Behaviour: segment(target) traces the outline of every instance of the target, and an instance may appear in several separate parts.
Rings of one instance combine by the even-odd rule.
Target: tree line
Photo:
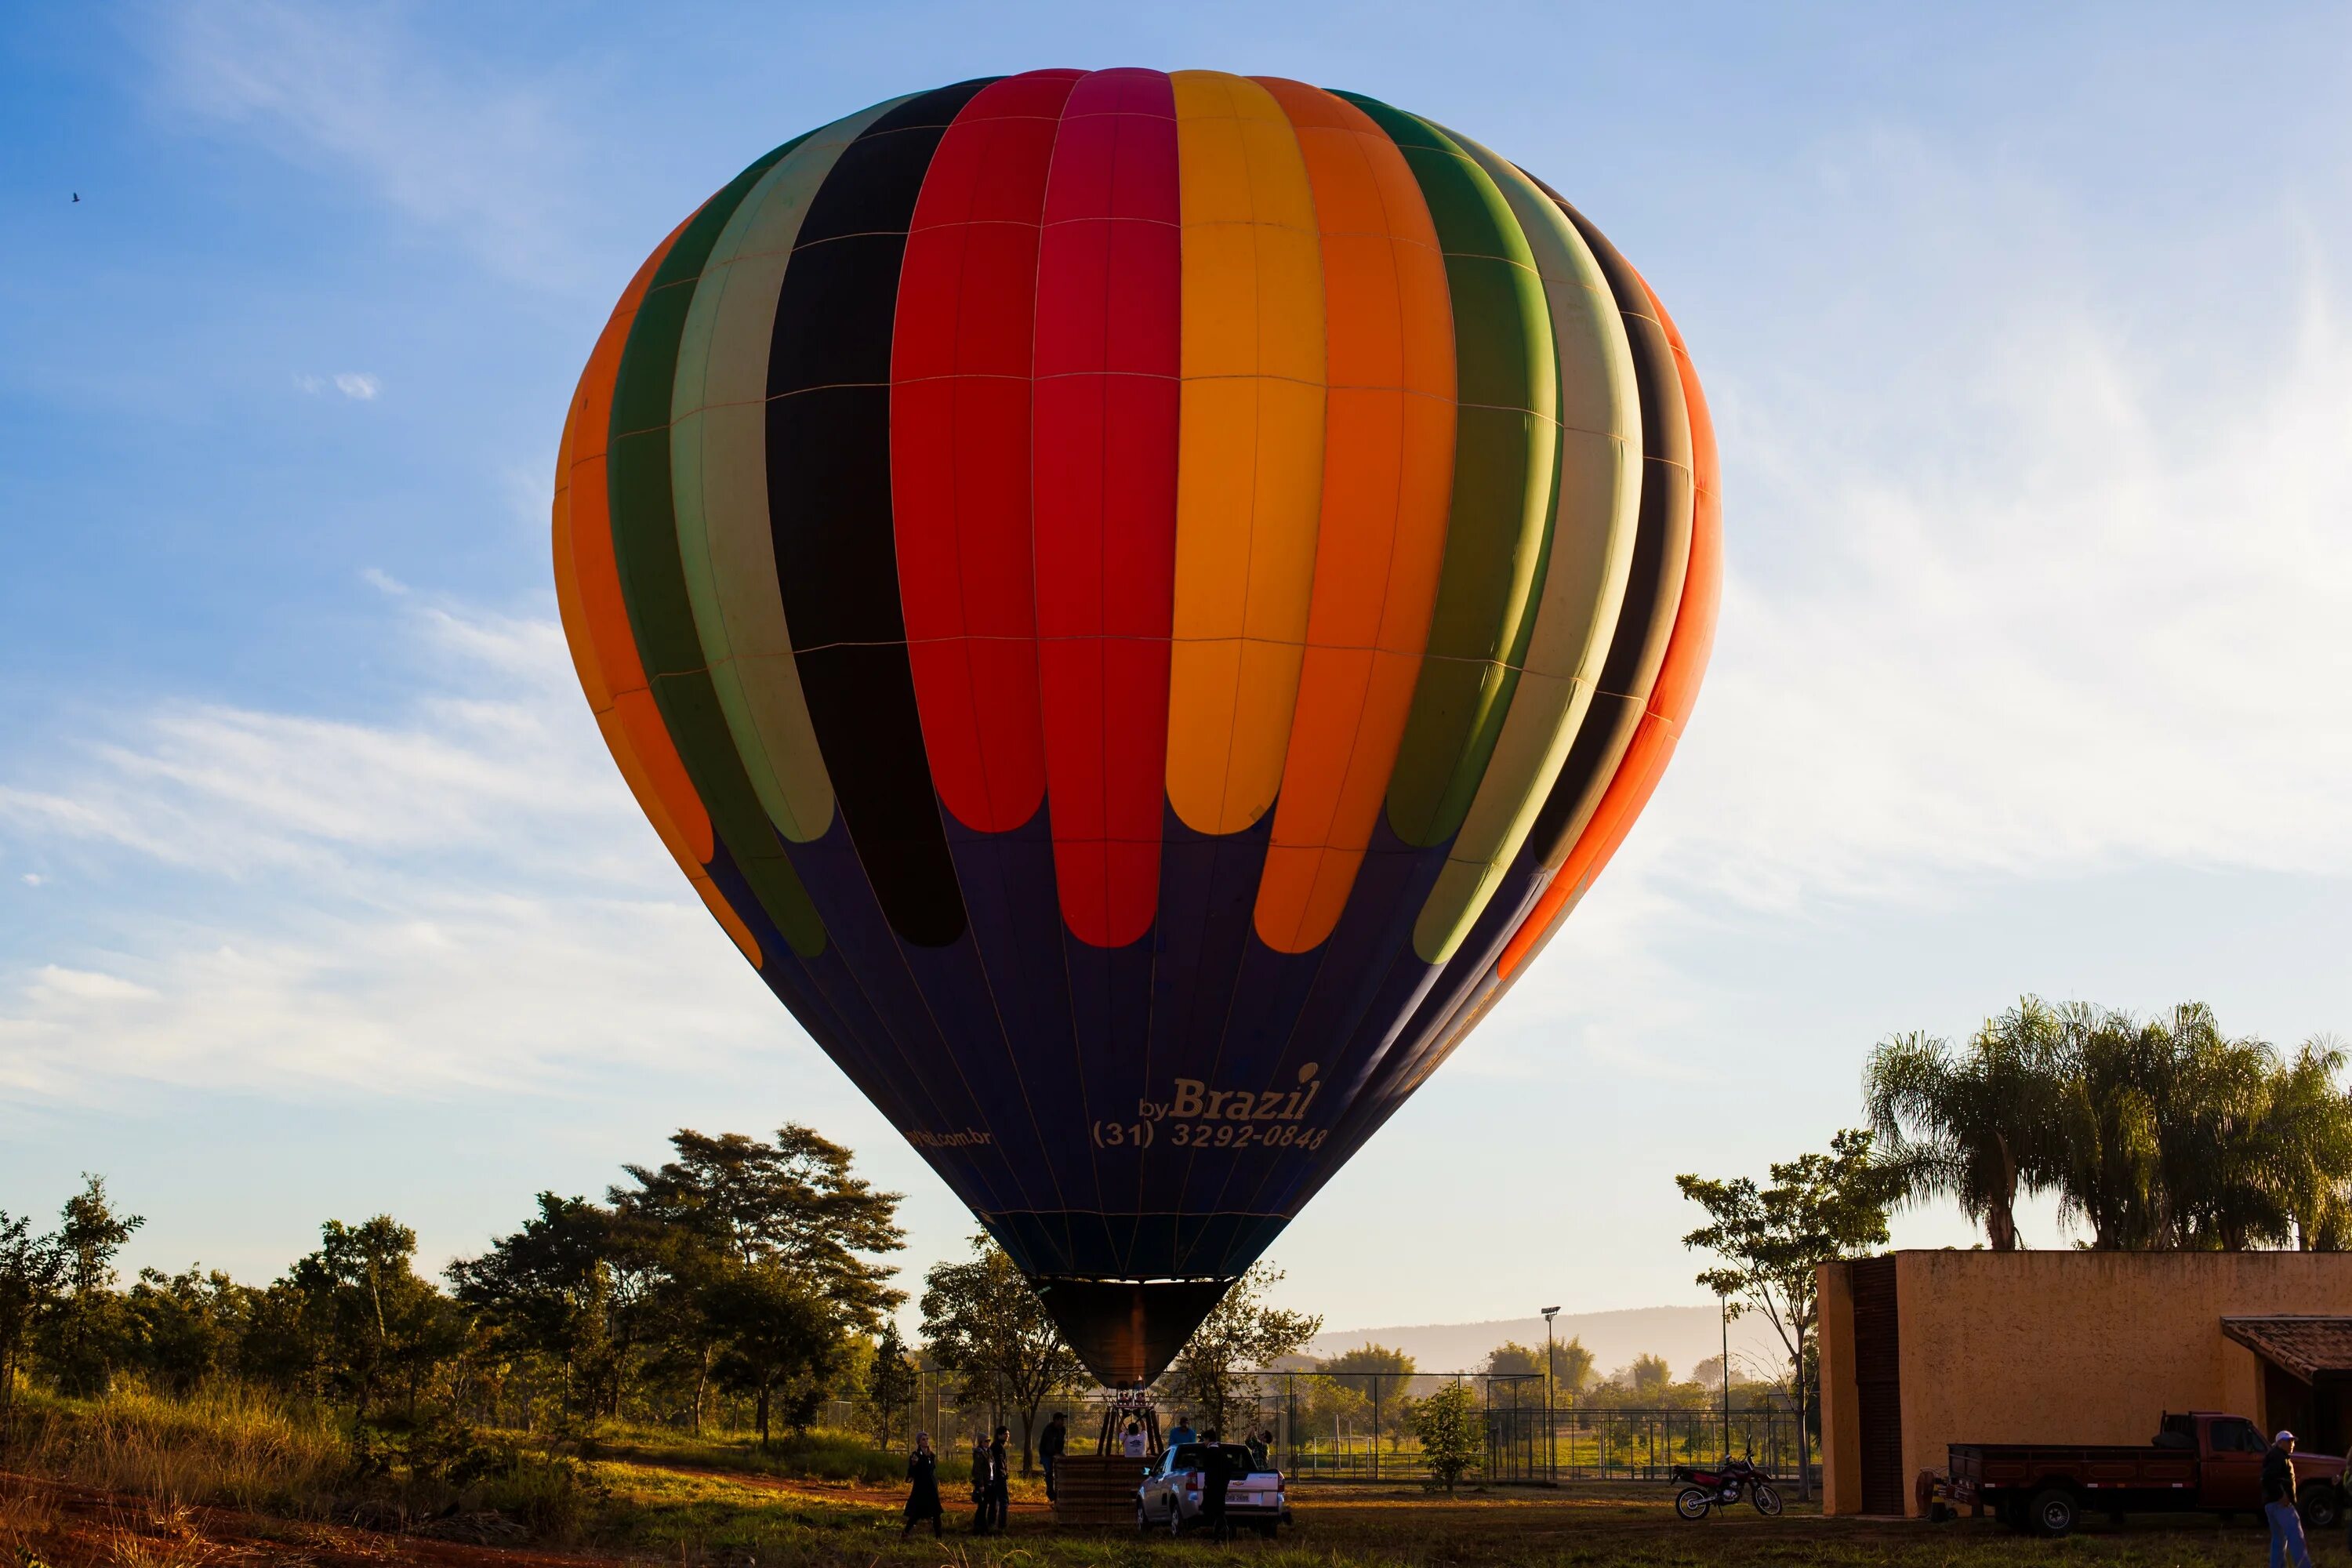
[[[771,1141],[680,1131],[660,1166],[629,1165],[602,1202],[541,1193],[532,1216],[478,1256],[449,1263],[437,1282],[417,1272],[415,1232],[388,1215],[322,1225],[319,1246],[268,1285],[252,1286],[197,1266],[175,1275],[147,1268],[123,1288],[114,1259],[144,1220],[121,1209],[98,1176],[65,1204],[55,1230],[37,1234],[26,1217],[0,1215],[0,1404],[33,1372],[67,1394],[97,1394],[125,1373],[173,1392],[224,1376],[347,1407],[358,1420],[415,1417],[425,1405],[487,1425],[529,1428],[610,1416],[699,1427],[719,1396],[742,1404],[764,1442],[773,1424],[798,1426],[867,1372],[884,1317],[905,1299],[880,1257],[904,1246],[894,1214],[900,1199],[854,1175],[851,1152],[794,1124]]]
[[[2346,1053],[2327,1039],[2308,1040],[2291,1055],[2257,1037],[2228,1036],[2209,1006],[2192,1001],[2149,1018],[2081,1003],[2054,1006],[2029,995],[1958,1044],[1920,1032],[1894,1036],[1872,1051],[1863,1077],[1866,1113],[1906,1202],[1948,1196],[2000,1251],[2021,1246],[2014,1209],[2021,1193],[2053,1194],[2095,1249],[2344,1249],[2352,1244],[2352,1100],[2339,1085]]]
[[[794,1123],[768,1140],[678,1131],[660,1165],[627,1164],[600,1201],[542,1191],[521,1226],[430,1278],[417,1269],[415,1233],[388,1215],[323,1225],[319,1246],[268,1285],[244,1285],[218,1269],[143,1270],[125,1285],[115,1260],[145,1220],[122,1209],[99,1176],[64,1204],[53,1230],[0,1212],[0,1414],[28,1380],[76,1397],[102,1394],[120,1377],[178,1394],[226,1378],[341,1407],[362,1426],[446,1417],[485,1427],[561,1430],[615,1420],[693,1429],[748,1423],[764,1446],[775,1428],[804,1429],[831,1401],[854,1404],[883,1447],[904,1440],[920,1375],[930,1372],[959,1405],[1017,1426],[1027,1469],[1049,1402],[1086,1398],[1096,1386],[1013,1261],[983,1234],[966,1258],[938,1262],[923,1277],[920,1344],[904,1342],[895,1313],[908,1300],[887,1258],[905,1247],[895,1194],[857,1177],[851,1151]],[[1262,1263],[1212,1313],[1164,1380],[1162,1395],[1238,1429],[1249,1369],[1295,1351],[1320,1329],[1320,1319],[1274,1309],[1265,1298],[1281,1274]]]

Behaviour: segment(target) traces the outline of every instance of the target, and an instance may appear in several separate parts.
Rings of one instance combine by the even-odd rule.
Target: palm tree
[[[2264,1123],[2271,1152],[2270,1168],[2277,1197],[2292,1223],[2294,1246],[2303,1250],[2342,1250],[2352,1242],[2352,1100],[2336,1084],[2347,1061],[2346,1052],[2330,1040],[2308,1040],[2273,1079]]]
[[[2253,1037],[2232,1039],[2225,1036],[2210,1006],[2191,1002],[2179,1006],[2151,1025],[2168,1047],[2174,1096],[2159,1125],[2160,1161],[2171,1210],[2174,1246],[2196,1249],[2236,1250],[2285,1240],[2291,1226],[2274,1171],[2281,1156],[2268,1113],[2280,1065],[2273,1047]]]
[[[1913,1203],[1950,1195],[1970,1220],[1982,1224],[1994,1251],[2014,1251],[2019,1244],[2013,1209],[2021,1185],[2031,1192],[2051,1184],[2058,1166],[2062,1029],[2059,1014],[2030,995],[2000,1017],[1989,1020],[1961,1049],[1920,1031],[1891,1037],[1874,1048],[1864,1071],[1865,1110]]]
[[[2065,1212],[2090,1225],[2095,1248],[2242,1249],[2261,1245],[2334,1246],[2352,1242],[2352,1103],[2336,1085],[2347,1058],[2333,1045],[2309,1042],[2290,1063],[2260,1038],[2226,1037],[2210,1007],[2190,1002],[2147,1021],[2077,1004],[2062,1011],[2059,1136],[2053,1172]]]
[[[2160,1160],[2160,1121],[2169,1101],[2169,1050],[2163,1037],[2124,1013],[2071,1003],[2060,1012],[2059,1084],[2053,1173],[2063,1214],[2088,1225],[2095,1249],[2145,1248],[2168,1245],[2169,1208]]]

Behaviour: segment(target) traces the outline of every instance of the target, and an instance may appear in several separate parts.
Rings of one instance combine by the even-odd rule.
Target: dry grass
[[[109,1547],[109,1558],[136,1568],[194,1568],[186,1531],[157,1531],[153,1521],[191,1507],[226,1508],[282,1519],[351,1523],[393,1533],[462,1519],[476,1538],[522,1536],[563,1543],[582,1538],[595,1499],[579,1466],[562,1458],[483,1445],[461,1429],[368,1436],[362,1444],[330,1411],[226,1383],[177,1398],[127,1385],[89,1400],[36,1399],[22,1402],[0,1462],[19,1472],[148,1503],[148,1512]],[[18,1567],[0,1554],[0,1568]]]
[[[108,1491],[146,1498],[166,1505],[208,1504],[317,1518],[330,1510],[351,1465],[351,1449],[341,1430],[321,1412],[275,1399],[238,1384],[227,1383],[176,1398],[126,1385],[97,1400],[27,1402],[13,1436],[8,1460],[19,1469]]]

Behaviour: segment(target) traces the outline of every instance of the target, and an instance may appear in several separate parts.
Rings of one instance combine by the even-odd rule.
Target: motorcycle
[[[1705,1518],[1711,1508],[1735,1506],[1744,1495],[1759,1513],[1769,1517],[1781,1513],[1781,1500],[1768,1474],[1755,1465],[1751,1456],[1729,1459],[1713,1469],[1678,1464],[1672,1468],[1672,1479],[1681,1485],[1674,1504],[1679,1518],[1695,1521]]]

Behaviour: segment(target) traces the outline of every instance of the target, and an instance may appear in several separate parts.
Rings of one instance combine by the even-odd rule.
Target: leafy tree
[[[385,1215],[353,1226],[331,1220],[323,1225],[321,1248],[297,1262],[287,1279],[299,1302],[299,1322],[314,1374],[332,1392],[351,1401],[362,1420],[387,1390],[404,1393],[411,1415],[432,1370],[454,1354],[464,1342],[464,1321],[455,1305],[413,1271],[415,1234]]]
[[[1057,1392],[1084,1386],[1084,1364],[1065,1342],[1048,1312],[1009,1258],[984,1233],[971,1237],[975,1258],[962,1263],[942,1262],[929,1269],[920,1303],[926,1343],[938,1367],[959,1379],[960,1396],[966,1405],[1005,1403],[1018,1417],[1024,1475],[1033,1468],[1033,1434],[1041,1405]]]
[[[575,1378],[595,1390],[614,1373],[614,1215],[582,1198],[562,1198],[543,1191],[537,1198],[539,1215],[511,1235],[495,1239],[489,1251],[477,1258],[452,1262],[445,1272],[459,1301],[478,1311],[502,1344],[517,1353],[542,1355],[560,1369],[562,1402],[567,1410],[573,1404]],[[611,1375],[611,1405],[617,1414],[619,1376]],[[593,1396],[584,1402],[592,1410],[604,1402]]]
[[[1443,1485],[1450,1498],[1454,1494],[1459,1480],[1481,1468],[1486,1446],[1486,1417],[1472,1389],[1458,1381],[1417,1402],[1412,1421],[1433,1483]]]
[[[1663,1397],[1673,1383],[1669,1363],[1663,1358],[1654,1354],[1644,1353],[1636,1356],[1622,1373],[1622,1382],[1636,1398],[1645,1404],[1653,1403]]]
[[[1814,1271],[1821,1264],[1882,1247],[1887,1242],[1886,1208],[1905,1191],[1906,1176],[1874,1161],[1870,1132],[1849,1130],[1834,1134],[1830,1153],[1810,1153],[1769,1166],[1770,1185],[1759,1188],[1751,1177],[1713,1180],[1686,1173],[1675,1178],[1682,1195],[1705,1208],[1710,1222],[1684,1237],[1685,1247],[1714,1252],[1722,1263],[1697,1275],[1699,1285],[1727,1300],[1729,1311],[1759,1310],[1777,1331],[1788,1354],[1801,1431],[1806,1430],[1811,1334],[1817,1319]],[[1810,1497],[1810,1472],[1801,1468],[1803,1494]]]
[[[1385,1428],[1393,1436],[1407,1417],[1407,1396],[1415,1367],[1414,1358],[1399,1350],[1370,1342],[1318,1362],[1318,1371],[1331,1375],[1322,1381],[1353,1394],[1371,1417],[1375,1444]]]
[[[772,1418],[777,1415],[796,1431],[804,1429],[814,1419],[843,1363],[845,1347],[837,1306],[814,1281],[780,1261],[769,1259],[728,1272],[704,1293],[704,1310],[716,1331],[720,1347],[713,1370],[722,1387],[754,1398],[756,1427],[762,1448],[769,1445]]]
[[[1275,1309],[1265,1300],[1285,1274],[1261,1260],[1237,1279],[1193,1332],[1170,1370],[1170,1382],[1178,1401],[1199,1414],[1202,1431],[1214,1430],[1234,1438],[1237,1422],[1256,1411],[1257,1386],[1254,1373],[1301,1350],[1322,1328],[1321,1317]]]
[[[131,1235],[145,1224],[142,1216],[117,1213],[101,1177],[84,1173],[84,1189],[65,1203],[55,1241],[65,1260],[65,1295],[55,1310],[45,1315],[44,1357],[62,1385],[77,1393],[101,1393],[130,1350],[130,1327],[116,1292],[114,1259]]]
[[[68,1258],[54,1237],[34,1235],[26,1219],[0,1212],[0,1418],[12,1407],[16,1384],[35,1330],[41,1319],[58,1306],[68,1270]]]
[[[122,1301],[131,1323],[134,1363],[143,1376],[183,1394],[215,1376],[233,1372],[237,1367],[238,1351],[253,1293],[220,1270],[204,1271],[195,1266],[174,1276],[152,1268],[142,1269]]]
[[[1579,1336],[1550,1344],[1551,1370],[1555,1397],[1568,1397],[1580,1392],[1592,1381],[1595,1361],[1591,1351],[1582,1345]],[[1487,1371],[1491,1376],[1539,1376],[1544,1373],[1545,1349],[1507,1342],[1489,1353]]]
[[[677,1158],[656,1169],[625,1165],[635,1186],[612,1188],[609,1198],[618,1211],[698,1239],[745,1268],[776,1261],[814,1284],[852,1318],[868,1326],[906,1297],[887,1283],[894,1270],[870,1257],[903,1248],[904,1236],[894,1216],[902,1194],[878,1192],[851,1173],[853,1152],[803,1126],[790,1123],[768,1144],[734,1132],[715,1138],[683,1129],[670,1139]]]
[[[2019,1243],[2013,1210],[2021,1183],[2029,1191],[2047,1184],[2053,1174],[2063,1036],[2060,1016],[2037,998],[2028,997],[1999,1017],[1988,1020],[1961,1050],[1920,1031],[1891,1037],[1874,1049],[1864,1074],[1866,1110],[1886,1164],[1902,1172],[1909,1200],[1952,1196],[1967,1217],[1984,1226],[1993,1251],[2015,1250]]]
[[[900,1335],[895,1318],[886,1318],[883,1331],[874,1348],[862,1392],[863,1401],[876,1420],[877,1444],[886,1449],[892,1446],[894,1425],[900,1414],[908,1412],[917,1394],[919,1372]]]

